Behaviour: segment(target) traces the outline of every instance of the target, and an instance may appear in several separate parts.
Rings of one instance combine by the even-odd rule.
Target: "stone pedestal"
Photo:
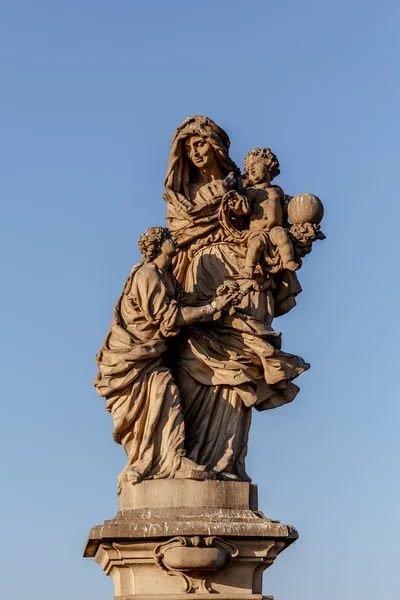
[[[92,529],[83,556],[94,558],[114,581],[116,600],[183,600],[189,594],[195,594],[197,600],[210,599],[210,595],[218,595],[221,600],[262,600],[262,574],[274,561],[277,555],[299,537],[294,528],[266,518],[258,511],[257,486],[247,483],[238,482],[167,479],[155,481],[145,481],[136,485],[124,484],[119,500],[119,511],[114,519]]]

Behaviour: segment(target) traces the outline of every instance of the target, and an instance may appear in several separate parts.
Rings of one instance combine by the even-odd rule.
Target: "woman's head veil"
[[[192,116],[185,119],[175,130],[172,142],[165,182],[166,193],[165,198],[167,201],[171,201],[175,204],[181,204],[182,197],[187,200],[190,200],[189,191],[191,165],[190,161],[186,155],[185,148],[185,143],[188,138],[192,136],[199,136],[205,139],[213,148],[219,165],[224,177],[231,171],[239,174],[239,169],[229,156],[230,141],[227,133],[207,117],[199,116]]]

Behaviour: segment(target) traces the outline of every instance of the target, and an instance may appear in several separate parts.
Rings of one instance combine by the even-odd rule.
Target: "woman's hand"
[[[211,304],[216,310],[216,312],[219,312],[223,310],[236,299],[237,295],[237,293],[230,291],[226,293],[221,295],[220,295],[215,298]]]

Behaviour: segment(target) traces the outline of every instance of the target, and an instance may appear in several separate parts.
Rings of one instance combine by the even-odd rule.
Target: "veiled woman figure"
[[[270,327],[273,317],[286,312],[295,305],[294,297],[301,289],[295,274],[283,272],[274,276],[264,273],[246,294],[236,310],[222,316],[219,321],[191,325],[181,346],[176,376],[180,390],[185,422],[187,457],[219,473],[221,478],[246,480],[245,460],[252,407],[262,410],[278,407],[294,399],[299,389],[291,381],[310,366],[299,357],[282,352],[280,348],[281,336]],[[180,247],[179,257],[175,262],[175,274],[186,291],[194,294],[199,304],[206,304],[214,297],[216,289],[227,279],[234,279],[240,285],[246,281],[241,277],[247,248],[224,227],[226,206],[240,219],[248,210],[245,197],[237,193],[234,203],[227,201],[225,178],[232,172],[238,176],[239,170],[230,158],[228,152],[230,143],[227,134],[211,120],[205,117],[196,116],[187,118],[174,133],[165,185],[169,227]]]
[[[98,394],[107,399],[106,409],[112,414],[114,425],[113,436],[116,442],[122,444],[128,456],[128,462],[120,476],[120,484],[126,480],[136,484],[139,480],[190,476],[190,472],[206,469],[187,458],[184,445],[185,431],[179,391],[165,359],[169,339],[175,337],[182,326],[187,326],[200,319],[209,318],[215,313],[224,309],[231,301],[233,297],[231,293],[224,294],[202,307],[190,306],[191,297],[180,290],[171,272],[172,258],[177,255],[178,249],[168,230],[161,227],[151,227],[139,238],[139,247],[144,260],[133,268],[115,308],[110,330],[96,358],[99,370],[95,383]]]

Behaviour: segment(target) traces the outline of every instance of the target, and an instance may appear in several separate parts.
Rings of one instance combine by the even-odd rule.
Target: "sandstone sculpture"
[[[187,326],[224,309],[236,295],[230,290],[218,296],[210,303],[200,307],[190,306],[195,300],[180,289],[171,271],[172,259],[178,252],[178,248],[167,229],[152,227],[139,238],[139,246],[144,260],[133,268],[115,308],[110,330],[96,359],[100,370],[95,382],[99,394],[107,398],[107,409],[112,413],[114,424],[114,440],[123,445],[128,456],[128,463],[120,477],[120,483],[125,480],[136,483],[143,479],[154,479],[178,476],[195,471],[205,471],[205,467],[201,467],[185,457],[184,440],[184,425],[179,390],[162,356],[167,352],[167,341],[178,334],[180,326]]]
[[[114,439],[125,448],[129,461],[119,477],[120,512],[110,525],[92,529],[85,555],[95,557],[121,585],[121,565],[129,566],[134,576],[140,562],[140,552],[150,552],[157,597],[163,596],[160,587],[173,575],[180,575],[185,584],[183,591],[201,596],[211,593],[223,594],[225,578],[229,577],[229,597],[239,597],[233,566],[247,560],[252,565],[245,587],[249,593],[261,592],[261,573],[298,535],[292,527],[276,525],[259,512],[244,464],[253,408],[260,411],[276,408],[292,401],[300,390],[292,381],[310,366],[301,357],[281,351],[281,334],[272,328],[273,319],[293,309],[301,289],[296,273],[317,239],[324,239],[319,225],[323,215],[322,202],[313,194],[287,195],[270,181],[279,174],[279,161],[269,148],[256,148],[246,155],[244,175],[229,157],[230,140],[225,132],[207,117],[188,117],[174,132],[165,182],[168,229],[153,226],[138,239],[143,261],[133,268],[116,306],[110,330],[97,357],[99,371],[95,383],[99,395],[105,397],[114,422]],[[117,598],[131,600],[135,593],[128,577],[125,594],[121,591]],[[250,559],[259,540],[262,569]],[[143,526],[140,520],[151,518],[153,530]],[[244,495],[237,512],[237,494]],[[167,589],[177,594],[177,582]],[[147,574],[140,585],[146,589]],[[190,500],[195,489],[198,498]],[[150,592],[138,594],[147,598]]]
[[[272,179],[279,174],[279,163],[276,157],[268,148],[264,149],[257,148],[248,153],[244,162],[245,166],[245,173],[249,186],[246,190],[246,197],[251,201],[251,211],[248,240],[247,244],[248,248],[244,272],[245,276],[251,278],[254,273],[254,269],[263,254],[266,260],[270,259],[270,254],[279,256],[278,269],[287,269],[294,272],[299,266],[294,260],[294,250],[288,232],[283,226],[283,210],[284,194],[282,189],[278,186],[271,186]]]

